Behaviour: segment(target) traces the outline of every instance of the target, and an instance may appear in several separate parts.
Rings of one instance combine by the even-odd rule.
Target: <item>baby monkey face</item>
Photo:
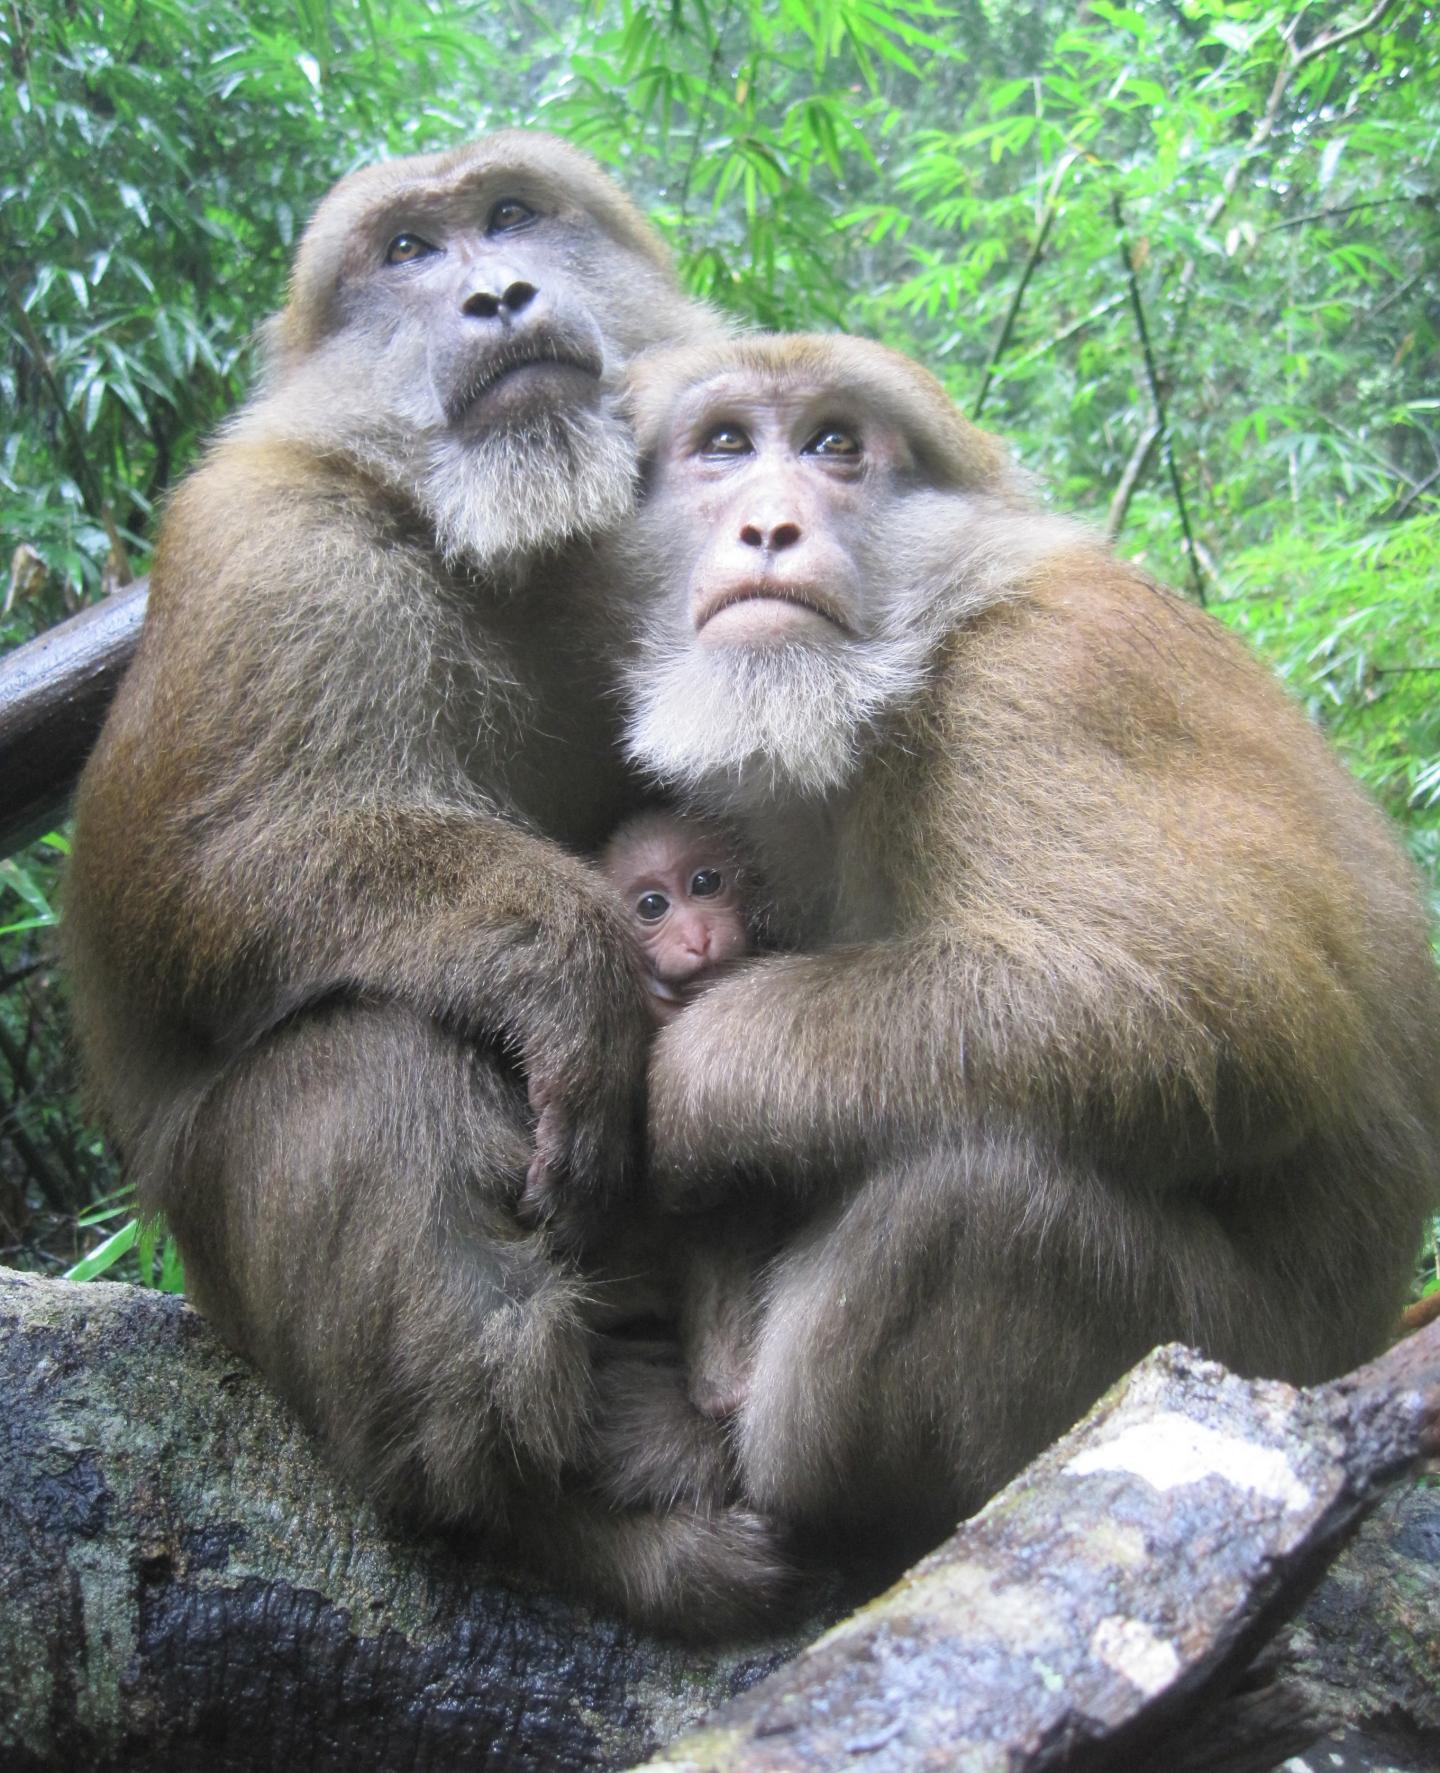
[[[652,1014],[660,1024],[672,1018],[688,999],[712,984],[725,964],[750,951],[744,903],[734,849],[724,834],[701,822],[676,814],[651,812],[627,822],[609,842],[601,866],[623,898],[646,969]]]

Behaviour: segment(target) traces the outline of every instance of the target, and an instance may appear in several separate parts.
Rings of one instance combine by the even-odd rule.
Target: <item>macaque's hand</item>
[[[563,1105],[552,1099],[552,1084],[533,1074],[528,1081],[528,1104],[535,1119],[533,1153],[528,1164],[519,1206],[521,1217],[529,1223],[549,1217],[559,1201],[559,1177],[563,1172],[567,1137]]]
[[[507,988],[530,1108],[535,1118],[534,1148],[519,1203],[520,1216],[534,1222],[614,1196],[638,1171],[645,1065],[651,1025],[627,936],[606,901],[601,908],[585,904],[559,963],[545,966],[555,944],[541,940],[514,970]]]

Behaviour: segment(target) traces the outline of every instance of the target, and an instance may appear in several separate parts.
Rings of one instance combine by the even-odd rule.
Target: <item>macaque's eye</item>
[[[692,877],[689,884],[689,892],[692,897],[700,898],[714,896],[722,890],[724,883],[723,875],[719,871],[712,869],[703,869],[697,871]]]
[[[855,458],[862,454],[860,442],[853,432],[841,426],[827,425],[818,432],[805,447],[803,453],[828,457]]]
[[[384,254],[384,262],[388,265],[414,262],[435,252],[436,248],[420,236],[407,232],[396,235],[389,243]]]
[[[750,441],[744,430],[732,425],[722,425],[707,433],[701,441],[699,453],[706,456],[738,456],[747,453],[751,447]]]
[[[514,231],[525,226],[536,218],[536,212],[519,199],[505,198],[496,202],[490,213],[487,224],[487,233],[491,235]]]
[[[649,923],[657,922],[664,917],[670,908],[670,902],[666,895],[657,891],[651,891],[641,896],[635,905],[636,912],[641,921]]]

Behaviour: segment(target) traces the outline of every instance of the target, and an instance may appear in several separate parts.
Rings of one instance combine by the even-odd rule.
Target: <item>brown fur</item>
[[[754,1515],[677,1509],[622,1515],[590,1498],[601,1433],[593,1376],[598,1289],[546,1230],[520,1221],[521,1185],[572,1223],[620,1198],[633,1171],[648,1023],[623,916],[603,882],[572,854],[596,846],[626,803],[592,634],[587,537],[629,509],[636,462],[611,398],[624,360],[649,341],[703,336],[714,323],[680,295],[656,237],[590,160],[548,137],[505,132],[455,153],[357,172],[324,200],[302,244],[262,388],[173,499],[157,547],[142,645],[80,788],[66,930],[82,1042],[95,1098],[137,1181],[144,1210],[165,1212],[179,1240],[193,1297],[322,1432],[345,1470],[384,1503],[432,1522],[474,1524],[605,1599],[688,1631],[723,1630],[764,1604],[780,1576],[768,1529]],[[386,243],[409,231],[428,243],[414,264],[390,259]],[[532,224],[499,226],[502,198],[529,206]]]
[[[651,1067],[650,1152],[663,1200],[750,1218],[754,1199],[785,1200],[802,1221],[765,1270],[750,1386],[736,1425],[740,1480],[755,1504],[798,1522],[932,1536],[980,1501],[1155,1343],[1179,1338],[1245,1372],[1318,1382],[1374,1354],[1396,1321],[1424,1213],[1435,1201],[1440,1140],[1440,999],[1415,878],[1384,823],[1264,670],[1215,621],[1147,581],[1077,527],[1028,509],[1023,485],[913,364],[855,339],[764,339],[666,354],[637,367],[635,409],[650,464],[650,501],[622,550],[642,643],[631,673],[632,750],[670,786],[734,820],[793,952],[752,959],[661,1032]],[[789,643],[720,642],[694,626],[712,586],[783,573],[808,587],[806,556],[827,561],[823,588],[849,633],[815,620]],[[810,430],[847,425],[868,442],[864,472],[836,475],[788,443],[737,467],[698,447],[717,425],[778,426],[798,398]],[[840,658],[849,683],[877,659],[877,688],[852,726],[829,720],[835,697],[806,673],[820,656]],[[748,648],[768,671],[724,748],[717,739]]]

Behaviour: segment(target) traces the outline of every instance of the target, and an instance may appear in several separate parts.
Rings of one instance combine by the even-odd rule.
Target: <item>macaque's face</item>
[[[928,640],[913,611],[932,600],[923,572],[907,572],[916,498],[936,498],[898,424],[875,401],[833,379],[794,378],[749,368],[723,372],[683,391],[651,450],[645,496],[632,532],[645,597],[635,662],[629,670],[631,755],[662,781],[706,796],[769,792],[778,783],[810,795],[830,793],[850,776],[869,720],[916,689]]]
[[[287,397],[282,422],[313,447],[338,453],[411,496],[432,523],[442,555],[467,559],[502,577],[514,577],[517,560],[619,523],[635,500],[635,446],[612,401],[625,360],[642,346],[703,331],[702,313],[678,293],[661,249],[616,191],[584,158],[542,138],[504,132],[466,152],[392,163],[350,175],[321,205],[299,253],[289,306],[272,332],[273,385]]]
[[[734,856],[725,841],[704,827],[643,816],[621,830],[606,850],[603,869],[621,894],[646,965],[651,1008],[657,1023],[671,1020],[687,1000],[713,983],[724,965],[748,952],[749,942]]]
[[[914,467],[908,445],[896,427],[838,386],[796,386],[737,371],[691,391],[655,461],[647,502],[652,520],[698,540],[683,578],[684,612],[699,648],[719,650],[787,643],[836,651],[866,642],[875,626],[874,589],[885,580],[874,557],[900,478]]]

